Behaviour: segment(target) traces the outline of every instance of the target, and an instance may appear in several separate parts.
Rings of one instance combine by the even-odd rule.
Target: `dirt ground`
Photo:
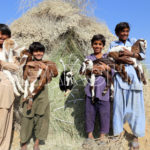
[[[41,148],[41,150],[105,150],[130,150],[130,142],[131,142],[133,138],[132,133],[128,124],[126,123],[124,126],[125,131],[123,134],[123,136],[118,139],[112,139],[112,137],[109,137],[109,140],[107,145],[99,146],[95,143],[97,142],[92,143],[87,147],[82,147],[82,143],[83,143],[85,139],[84,138],[78,139],[72,139],[66,136],[64,132],[64,135],[60,134],[61,135],[55,135],[55,133],[52,134],[48,136],[48,138],[45,144],[40,146]],[[140,150],[150,150],[150,93],[149,95],[150,90],[150,86],[148,85],[144,87],[144,94],[145,104],[146,122],[146,134],[143,138],[139,138],[140,146]],[[19,144],[19,131],[14,131],[13,138],[12,147],[11,145],[11,150],[18,150],[20,145]],[[28,144],[28,149],[31,150],[33,149],[33,142],[32,139],[29,145]]]

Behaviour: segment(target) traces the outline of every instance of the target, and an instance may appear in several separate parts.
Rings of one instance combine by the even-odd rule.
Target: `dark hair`
[[[116,35],[119,35],[117,34],[125,28],[128,28],[130,31],[130,27],[128,23],[126,22],[120,22],[120,23],[116,25],[115,30]]]
[[[8,26],[4,24],[0,24],[0,33],[1,31],[3,35],[9,35],[7,36],[11,37],[11,31]]]
[[[33,51],[39,51],[37,50],[44,52],[45,52],[45,49],[44,45],[43,45],[39,42],[34,42],[29,46],[29,50],[32,55]]]
[[[103,44],[104,47],[105,45],[105,41],[106,43],[105,37],[101,34],[97,34],[96,36],[95,34],[91,40],[91,45],[93,45],[94,41],[99,41],[100,40]]]

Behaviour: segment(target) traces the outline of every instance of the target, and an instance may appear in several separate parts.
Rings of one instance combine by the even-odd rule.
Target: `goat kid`
[[[62,63],[64,71],[62,72],[59,80],[59,84],[60,90],[65,92],[64,96],[67,96],[71,91],[74,85],[74,81],[73,83],[74,79],[73,68],[76,64],[78,61],[78,59],[76,60],[73,66],[70,70],[66,70],[66,67],[62,59],[60,59],[61,64]]]
[[[86,75],[87,80],[91,81],[90,82],[91,91],[92,99],[93,104],[94,102],[95,97],[94,88],[96,77],[97,76],[104,76],[106,79],[106,87],[102,93],[103,97],[107,92],[110,87],[112,92],[113,90],[113,84],[111,72],[111,68],[109,66],[102,62],[98,62],[97,64],[97,60],[93,61],[89,59],[85,59],[80,69],[80,74],[82,75]],[[113,95],[111,93],[111,99]]]
[[[26,65],[24,73],[25,87],[24,98],[23,102],[27,101],[28,99],[28,104],[27,109],[30,110],[31,110],[33,102],[33,98],[43,89],[45,84],[50,82],[52,79],[52,77],[56,77],[58,74],[57,67],[56,69],[56,64],[50,61],[41,61],[43,62],[37,61],[30,61],[32,62],[28,62]],[[43,63],[47,66],[46,68],[42,68],[41,65],[41,63]],[[35,87],[35,83],[38,81],[38,85],[39,86]],[[39,82],[38,80],[39,79]]]
[[[64,70],[61,74],[59,82],[59,86],[61,91],[65,91],[65,95],[63,96],[67,96],[69,94],[73,87],[73,73],[71,71],[67,70],[65,72]]]
[[[23,68],[21,68],[19,63],[18,59],[20,56],[21,51],[25,49],[25,47],[20,47],[16,44],[15,40],[8,38],[10,39],[6,39],[3,44],[2,54],[0,60],[2,60],[2,61],[11,63],[11,62],[16,64],[17,66],[18,64],[18,71],[22,70],[23,72]],[[18,78],[17,72],[12,72],[8,70],[4,69],[2,69],[7,67],[5,66],[3,66],[3,68],[0,69],[5,73],[7,77],[10,81],[12,83],[14,92],[16,96],[20,96],[20,94],[19,92],[20,90],[23,94],[24,90],[22,87]],[[19,88],[19,91],[18,90]]]
[[[133,52],[134,53],[139,53],[141,52],[145,54],[145,53],[147,46],[147,41],[142,39],[137,40],[135,43],[134,43],[132,47],[118,46],[112,48],[109,52],[108,56],[114,60],[119,63],[128,64],[129,64],[133,65],[136,71],[138,77],[140,81],[142,81],[145,85],[146,83],[146,81],[144,73],[140,60],[137,59],[132,57],[124,56],[126,57],[122,56],[121,57],[121,52],[125,50],[123,49],[126,49]]]

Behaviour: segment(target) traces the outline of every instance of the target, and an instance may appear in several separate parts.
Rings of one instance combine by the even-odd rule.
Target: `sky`
[[[148,46],[146,54],[146,58],[145,62],[149,67],[150,69],[150,50],[149,46],[150,40],[150,13],[150,0],[125,0],[127,1],[119,0],[93,0],[95,5],[94,10],[95,14],[94,14],[97,18],[99,20],[105,23],[113,34],[115,34],[114,31],[116,24],[123,21],[129,22],[129,23],[131,27],[130,35],[131,39],[133,37],[137,39],[142,38],[146,39],[148,42]],[[0,23],[3,23],[10,24],[16,19],[20,17],[23,13],[23,11],[19,11],[20,0],[1,0],[0,9]]]

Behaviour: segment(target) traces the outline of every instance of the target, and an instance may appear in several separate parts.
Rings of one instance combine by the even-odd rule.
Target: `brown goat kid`
[[[108,58],[100,58],[102,59],[98,59],[94,61],[93,61],[89,59],[85,59],[85,60],[82,64],[80,71],[80,74],[85,75],[86,75],[87,79],[91,80],[90,81],[92,96],[92,101],[94,102],[95,93],[94,92],[95,76],[104,76],[106,80],[106,86],[102,94],[103,96],[107,93],[108,89],[111,89],[112,93],[111,94],[111,99],[113,96],[113,84],[112,73],[111,69],[114,69],[114,71],[118,72],[124,81],[128,82],[130,85],[131,81],[130,78],[127,74],[125,70],[125,69],[124,65],[120,65],[113,63],[115,62]]]
[[[109,53],[108,56],[114,60],[116,62],[114,63],[121,64],[128,64],[133,65],[136,71],[138,77],[140,81],[141,81],[145,84],[146,84],[146,80],[142,66],[140,62],[140,60],[142,60],[141,56],[139,59],[139,60],[135,58],[127,56],[122,56],[122,52],[125,48],[126,49],[133,52],[133,54],[138,53],[138,54],[141,53],[145,54],[146,48],[147,48],[147,44],[146,40],[145,40],[139,39],[141,40],[138,40],[134,43],[132,47],[128,47],[118,46],[112,48]]]
[[[23,100],[24,102],[28,100],[28,104],[27,109],[30,110],[32,108],[33,98],[43,89],[45,84],[50,82],[52,79],[52,77],[56,77],[58,74],[57,67],[56,69],[56,64],[50,61],[41,61],[43,62],[37,61],[30,61],[32,62],[28,62],[26,65],[24,73],[25,87],[24,100]],[[41,63],[43,63],[48,67],[44,68],[41,68]],[[39,86],[35,87],[35,84],[38,80],[38,85]]]

